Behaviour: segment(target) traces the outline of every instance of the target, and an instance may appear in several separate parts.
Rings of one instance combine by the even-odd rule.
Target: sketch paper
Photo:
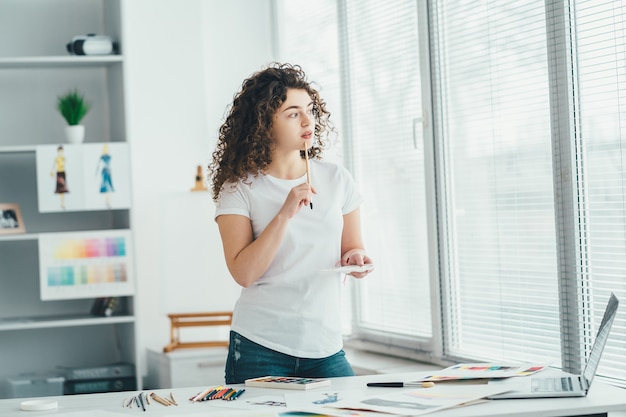
[[[312,415],[365,417],[374,416],[381,417],[379,413],[333,408],[333,405],[341,401],[357,401],[367,397],[367,390],[351,390],[335,391],[329,389],[327,390],[321,390],[287,393],[284,394],[288,410],[303,410],[300,412],[308,412]]]
[[[246,410],[265,411],[277,413],[281,410],[286,410],[286,403],[283,395],[281,394],[252,397],[247,390],[241,397],[238,397],[236,401],[223,401],[219,400],[205,401],[202,402],[202,407],[207,406],[213,408],[220,408],[236,410]]]
[[[476,385],[455,385],[444,384],[429,388],[425,388],[393,391],[393,393],[373,396],[356,401],[352,400],[340,401],[329,407],[355,410],[372,411],[410,416],[421,415],[474,402],[483,398],[506,391],[505,388],[497,388],[491,387],[486,384]]]
[[[254,378],[245,380],[245,385],[251,387],[277,388],[281,389],[304,390],[330,386],[331,382],[329,379],[317,378],[287,377],[281,376],[266,376],[264,377]]]
[[[129,160],[128,145],[123,142],[114,142],[112,143],[92,143],[82,145],[82,152],[84,183],[84,210],[120,209],[129,208],[131,202]]]
[[[418,379],[415,381],[441,381],[471,379],[489,379],[527,376],[545,369],[547,365],[540,365],[528,363],[516,364],[488,363],[468,363],[464,364],[458,364]]]
[[[82,210],[84,206],[82,160],[82,152],[81,145],[74,145],[64,144],[62,145],[45,145],[36,147],[37,187],[38,203],[39,211],[43,213]],[[65,188],[61,185],[65,181]]]
[[[94,143],[75,145],[44,145],[36,147],[37,175],[37,193],[40,212],[86,211],[130,208],[131,199],[130,184],[130,162],[127,142],[113,142],[111,143]]]

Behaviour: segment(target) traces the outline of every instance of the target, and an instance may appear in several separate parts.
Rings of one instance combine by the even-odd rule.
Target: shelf
[[[75,56],[43,56],[21,57],[0,57],[0,68],[52,68],[75,67],[99,67],[117,64],[123,62],[123,55],[87,56]]]
[[[0,154],[3,153],[31,153],[36,151],[36,147],[37,146],[34,145],[30,146],[0,146]]]
[[[33,329],[52,328],[103,325],[125,323],[134,323],[135,317],[130,315],[126,315],[107,317],[97,317],[86,314],[84,315],[58,316],[34,317],[10,318],[0,319],[0,331],[23,330]]]
[[[0,234],[0,243],[10,241],[36,241],[40,239],[41,233],[17,233],[15,234],[6,234],[4,235]],[[96,229],[82,230],[84,229],[69,231],[67,230],[55,232],[45,232],[45,234],[56,233],[70,233],[91,231],[92,232],[98,232],[104,230],[110,230],[114,231],[119,230],[130,230],[126,227],[122,227],[118,228]],[[106,211],[110,212],[123,211],[128,209],[107,209],[103,210],[94,210],[90,212],[101,211]],[[57,212],[60,213],[67,213],[69,214],[74,213],[89,212],[87,211],[68,211],[64,212]]]
[[[55,142],[53,143],[45,143],[34,145],[8,146],[0,146],[0,154],[21,153],[34,153],[37,151],[37,147],[42,146],[50,146],[52,145],[57,146],[61,144],[66,145],[72,145],[69,143],[63,143]],[[105,143],[101,141],[95,142],[87,141],[80,144],[88,145],[92,143]],[[110,143],[124,143],[124,141],[111,140]]]
[[[4,241],[17,241],[38,240],[39,238],[39,234],[37,233],[23,233],[19,234],[12,234],[0,235],[0,243]]]
[[[65,261],[54,260],[53,250],[70,244],[63,239],[68,236],[79,236],[82,247],[87,247],[94,238],[101,243],[112,234],[131,240],[130,152],[125,149],[113,163],[117,174],[116,188],[108,206],[99,192],[102,178],[99,174],[102,143],[109,143],[111,154],[121,145],[127,149],[125,55],[121,54],[76,56],[65,52],[66,41],[77,34],[103,33],[118,41],[123,38],[122,0],[32,0],[28,2],[0,0],[1,19],[0,54],[0,113],[3,117],[0,129],[0,201],[19,205],[26,233],[0,233],[0,359],[0,401],[7,395],[1,382],[13,375],[63,366],[79,366],[124,361],[138,366],[138,375],[142,374],[138,357],[135,272],[132,260],[132,241],[128,241],[124,257],[103,256]],[[97,265],[102,272],[108,263],[113,266],[123,263],[127,269],[125,280],[118,286],[80,288],[73,292],[68,284],[61,288],[61,295],[47,293],[50,271],[42,278],[42,267]],[[73,89],[79,90],[92,105],[86,120],[87,140],[81,145],[70,144],[64,136],[64,121],[56,108],[57,95]],[[57,157],[56,147],[65,145],[69,190],[65,201],[67,209],[62,209],[55,191],[55,178],[48,175]],[[94,303],[101,295],[116,296],[123,291],[113,317],[102,317],[91,314]],[[137,378],[137,386],[141,388],[141,378]]]

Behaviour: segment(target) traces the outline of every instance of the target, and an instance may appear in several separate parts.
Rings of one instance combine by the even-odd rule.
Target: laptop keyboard
[[[568,392],[573,390],[572,379],[568,377],[563,377],[559,378],[531,378],[531,388],[532,392]]]

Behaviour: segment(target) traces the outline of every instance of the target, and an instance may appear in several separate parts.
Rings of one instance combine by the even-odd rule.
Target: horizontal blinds
[[[331,147],[324,152],[323,159],[342,164],[343,108],[339,52],[338,9],[336,0],[275,0],[275,11],[277,39],[277,54],[279,61],[300,65],[305,71],[309,80],[320,93],[321,97],[327,104],[327,108],[331,113],[331,120],[338,134],[330,135]],[[341,293],[341,314],[344,335],[349,336],[352,332],[352,281],[346,281]]]
[[[390,3],[376,0],[344,1],[345,33],[344,67],[347,71],[350,102],[351,145],[355,168],[355,177],[365,198],[362,210],[363,230],[366,245],[376,264],[376,270],[365,279],[357,282],[359,292],[355,330],[357,336],[362,339],[415,348],[420,347],[419,342],[428,343],[432,335],[429,275],[429,250],[427,238],[425,175],[421,123],[422,111],[417,2],[413,0],[396,0]]]
[[[328,110],[332,113],[331,120],[340,134],[342,130],[343,106],[341,95],[337,5],[336,0],[276,0],[276,16],[278,24],[276,29],[279,61],[299,65],[305,70],[309,80],[320,93],[321,97],[326,101]],[[338,135],[332,135],[333,145],[325,154],[325,158],[339,163],[341,155],[341,143],[336,141]]]
[[[626,303],[626,43],[626,6],[623,1],[589,0],[575,0],[576,52],[580,108],[578,123],[580,127],[579,137],[584,149],[584,175],[583,190],[586,204],[581,208],[587,227],[587,267],[583,275],[589,289],[589,294],[585,294],[589,326],[584,329],[585,345],[587,352],[594,338],[610,293],[615,292],[622,302],[622,312]],[[602,358],[598,373],[609,377],[626,379],[626,353],[623,348],[626,338],[626,322],[624,314],[618,314],[609,341]]]
[[[437,116],[444,170],[442,182],[445,218],[446,274],[444,285],[445,351],[448,356],[490,360],[545,361],[560,364],[560,343],[558,287],[551,152],[548,61],[544,0],[531,0],[514,2],[446,0],[435,2],[433,27],[436,40],[434,58],[438,108]]]
[[[426,340],[432,335],[424,178],[423,147],[421,143],[421,101],[416,1],[406,0],[383,3],[375,1],[293,0],[277,0],[279,60],[303,65],[311,79],[319,80],[322,95],[328,103],[348,161],[365,201],[361,209],[362,225],[365,244],[376,264],[376,270],[364,280],[347,280],[347,287],[353,286],[357,296],[355,308],[354,335],[364,340],[415,347],[415,340]],[[350,307],[350,300],[344,297],[344,307]],[[346,334],[353,330],[345,327]],[[344,318],[350,314],[344,310]]]

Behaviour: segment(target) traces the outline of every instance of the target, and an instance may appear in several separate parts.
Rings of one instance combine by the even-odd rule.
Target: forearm
[[[360,214],[358,209],[344,216],[344,223],[341,246],[341,265],[359,265],[372,264],[372,260],[366,253],[362,239],[360,227]],[[363,272],[354,272],[349,274],[356,278],[364,278],[371,270]]]
[[[243,287],[247,288],[259,279],[267,270],[274,259],[283,240],[289,219],[279,213],[268,225],[265,229],[256,239],[252,240],[233,256],[229,258],[227,253],[227,263],[229,271],[237,283]]]
[[[350,251],[360,250],[365,252],[365,248],[363,243],[360,225],[360,212],[358,208],[352,212],[344,216],[344,223],[341,244],[341,255],[342,261],[345,257]]]
[[[238,215],[227,215],[219,216],[217,220],[222,238],[226,262],[230,272],[237,283],[245,288],[257,281],[267,270],[274,259],[283,240],[289,222],[309,200],[311,191],[310,184],[304,183],[291,189],[281,208],[275,216],[255,240],[254,238],[250,218]]]

